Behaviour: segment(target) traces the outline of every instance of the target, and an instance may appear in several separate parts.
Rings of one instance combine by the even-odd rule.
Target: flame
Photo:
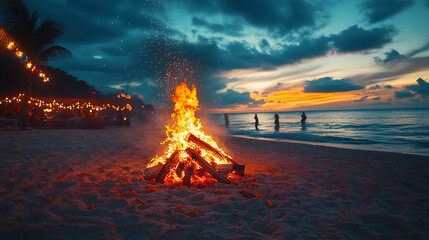
[[[166,132],[167,138],[162,144],[168,143],[168,148],[162,156],[156,156],[150,161],[147,167],[152,167],[159,164],[165,164],[168,158],[174,151],[179,150],[180,152],[179,163],[190,164],[192,160],[185,150],[189,147],[193,149],[198,149],[199,155],[212,165],[221,164],[229,164],[228,160],[223,158],[219,158],[210,152],[199,148],[191,142],[187,142],[187,136],[191,133],[200,139],[204,141],[226,156],[230,157],[221,149],[213,139],[213,137],[204,133],[202,124],[200,119],[195,116],[195,112],[199,110],[199,102],[197,95],[196,87],[193,84],[191,90],[184,82],[176,87],[175,94],[172,99],[175,104],[174,108],[174,112],[171,116],[175,122],[171,125],[166,125]],[[181,182],[181,178],[177,176],[173,168],[172,168],[166,177],[165,184],[169,185],[174,183]],[[193,181],[203,182],[209,180],[193,175]],[[200,167],[196,164],[195,164],[197,169]]]

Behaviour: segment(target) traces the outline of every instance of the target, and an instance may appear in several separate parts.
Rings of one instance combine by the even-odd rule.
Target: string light
[[[7,49],[11,51],[14,55],[20,59],[24,56],[24,52],[22,51],[21,50],[17,44],[9,34],[0,26],[0,38],[3,39],[7,39],[8,43],[6,46]],[[49,82],[49,78],[45,76],[45,74],[40,71],[31,61],[28,57],[24,63],[24,66],[28,69],[34,73],[36,73],[40,72],[39,77],[43,79],[43,82]]]
[[[69,105],[53,100],[50,102],[45,102],[44,100],[33,98],[29,98],[28,102],[32,107],[41,109],[45,113],[57,113],[60,109],[89,111],[87,112],[94,114],[104,110],[123,111],[127,110],[131,111],[132,109],[130,103],[123,107],[116,106],[111,104],[94,105],[90,102],[84,103],[77,102],[73,104]],[[25,94],[20,94],[16,97],[10,98],[6,98],[0,101],[0,105],[10,104],[14,102],[19,104],[23,99]]]

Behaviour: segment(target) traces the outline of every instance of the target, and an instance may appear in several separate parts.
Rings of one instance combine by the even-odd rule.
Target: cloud
[[[267,30],[270,34],[279,35],[283,35],[300,30],[303,28],[315,28],[322,25],[327,16],[326,11],[329,5],[330,1],[326,2],[301,0],[267,0],[263,1],[257,0],[248,0],[244,2],[239,0],[220,0],[216,1],[206,0],[185,0],[186,6],[189,6],[189,10],[200,13],[204,12],[212,14],[216,13],[231,17],[242,19],[252,26]]]
[[[207,38],[202,36],[198,36],[199,41],[190,46],[197,55],[195,56],[206,62],[214,63],[216,65],[208,65],[211,69],[216,71],[225,70],[249,68],[253,68],[272,69],[282,65],[298,63],[303,60],[324,56],[336,49],[340,53],[344,54],[365,51],[372,49],[381,47],[391,41],[391,38],[395,31],[392,27],[385,27],[369,29],[364,29],[354,25],[339,33],[328,36],[322,36],[314,38],[303,38],[299,43],[283,44],[280,49],[261,52],[255,47],[251,45],[245,40],[239,41],[231,41],[220,47],[216,40]],[[269,47],[269,43],[263,39],[259,43],[260,48],[263,50]],[[203,51],[204,49],[211,50],[207,52]]]
[[[398,61],[406,58],[406,56],[400,53],[394,49],[393,49],[389,52],[384,53],[386,57],[384,58],[386,59],[382,59],[378,57],[374,57],[375,62],[378,64],[385,64],[391,62]]]
[[[386,81],[386,79],[396,79],[403,75],[428,69],[429,65],[429,57],[416,57],[412,58],[406,58],[401,60],[400,64],[396,64],[390,65],[391,64],[382,65],[380,66],[384,66],[383,70],[378,72],[366,74],[361,74],[350,76],[350,77],[364,85],[368,85],[380,82]]]
[[[140,82],[132,81],[134,82],[127,83],[123,83],[115,85],[110,85],[109,87],[119,90],[123,90],[127,86],[131,88],[133,88],[138,87],[142,85],[142,83]]]
[[[226,35],[239,37],[243,35],[241,32],[243,31],[243,26],[237,22],[236,22],[232,24],[224,24],[224,25],[216,23],[210,23],[203,19],[196,17],[195,16],[192,20],[193,25],[207,28],[209,30],[214,33],[222,33]]]
[[[372,100],[377,101],[381,99],[380,97],[375,97],[370,100]]]
[[[338,50],[340,52],[355,52],[364,51],[377,48],[381,48],[386,44],[391,42],[393,36],[397,33],[396,29],[392,26],[388,26],[369,29],[371,30],[366,30],[356,25],[354,25],[336,35],[332,35],[331,37],[334,43],[334,45]]]
[[[258,44],[259,46],[262,50],[266,50],[270,48],[270,44],[265,38],[261,40],[260,40]]]
[[[424,98],[426,98],[429,94],[429,83],[425,81],[421,78],[420,77],[417,81],[418,84],[414,85],[412,85],[406,86],[406,89],[414,92],[414,94],[419,94]]]
[[[368,97],[369,96],[364,96],[363,98],[362,96],[360,100],[354,100],[354,102],[364,102]]]
[[[377,84],[377,85],[371,86],[367,89],[371,90],[375,90],[380,89],[382,88]]]
[[[381,86],[378,84],[368,87],[369,90],[376,90],[384,88],[385,89],[391,89],[395,88],[390,85],[381,85]]]
[[[230,107],[241,104],[243,105],[254,104],[263,104],[264,100],[255,101],[255,100],[250,97],[250,93],[248,92],[239,93],[231,89],[228,89],[226,93],[224,93],[218,94],[219,99],[219,103],[221,106]]]
[[[362,86],[353,84],[350,79],[343,79],[335,80],[331,77],[326,77],[324,78],[320,78],[316,80],[308,81],[306,81],[303,92],[308,93],[321,93],[340,92],[344,92],[358,90],[365,88]]]
[[[395,91],[394,97],[398,99],[409,98],[414,96],[414,94],[408,91]]]
[[[25,0],[25,2],[31,10],[37,9],[38,13],[42,16],[51,18],[62,23],[66,26],[64,33],[59,40],[60,43],[77,44],[102,43],[127,36],[131,28],[136,28],[148,30],[155,30],[162,31],[166,30],[162,26],[162,20],[156,17],[152,14],[142,14],[146,11],[163,13],[165,9],[160,5],[156,5],[151,1],[126,0],[118,2],[114,0],[98,1],[87,1],[83,0],[65,1],[57,1],[47,0],[33,1]],[[39,7],[41,6],[50,6],[48,7]]]
[[[375,23],[383,21],[401,12],[412,5],[416,1],[412,0],[366,0],[361,3],[361,12],[363,12],[367,18],[368,23]]]
[[[429,42],[427,43],[423,46],[417,49],[411,51],[406,55],[409,57],[411,57],[427,50],[429,50]]]

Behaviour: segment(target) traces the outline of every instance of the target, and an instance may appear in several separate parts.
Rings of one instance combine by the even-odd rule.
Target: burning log
[[[231,164],[219,164],[216,166],[216,170],[222,173],[231,173],[233,170],[233,166],[235,165]]]
[[[160,183],[164,183],[164,180],[167,174],[169,173],[170,169],[176,165],[178,161],[179,152],[177,149],[166,161],[166,162],[159,172],[158,173],[155,178],[156,182]]]
[[[162,167],[164,165],[160,164],[158,164],[154,166],[146,169],[144,171],[144,175],[145,173],[144,178],[146,180],[150,180],[154,178],[155,178],[155,177],[158,173]]]
[[[217,157],[223,159],[225,159],[230,162],[234,164],[234,169],[230,172],[235,171],[236,171],[237,175],[242,176],[244,176],[244,173],[245,165],[241,165],[231,159],[230,157],[226,156],[210,145],[204,141],[200,139],[191,133],[189,133],[186,140],[195,144],[199,147],[208,151],[209,151]]]
[[[244,176],[244,165],[236,164],[218,164],[216,167],[217,171],[218,171],[224,174],[227,174],[235,171],[237,175],[242,176]]]
[[[183,169],[187,166],[183,163],[179,163],[178,167],[176,169],[176,173],[177,177],[181,178],[182,177],[182,173]]]
[[[192,176],[194,173],[194,164],[192,164],[192,165],[188,167],[185,171],[185,175],[182,182],[183,184],[184,185],[189,187],[190,185],[190,180]]]
[[[220,183],[224,183],[229,184],[230,182],[228,179],[221,174],[206,161],[199,155],[193,150],[191,148],[187,148],[186,150],[189,155],[207,172]]]

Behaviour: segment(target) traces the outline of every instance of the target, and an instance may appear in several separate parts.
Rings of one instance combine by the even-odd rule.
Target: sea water
[[[305,125],[301,124],[301,116],[302,112],[282,112],[258,113],[259,123],[258,129],[255,129],[254,113],[234,113],[228,114],[230,123],[228,130],[229,134],[247,137],[280,141],[291,141],[322,145],[333,146],[356,149],[377,150],[415,154],[429,156],[429,109],[390,109],[386,110],[353,110],[331,111],[305,111],[307,118]],[[224,114],[215,114],[213,118],[220,127],[225,127]],[[280,129],[275,131],[274,114],[278,114],[280,121]]]

